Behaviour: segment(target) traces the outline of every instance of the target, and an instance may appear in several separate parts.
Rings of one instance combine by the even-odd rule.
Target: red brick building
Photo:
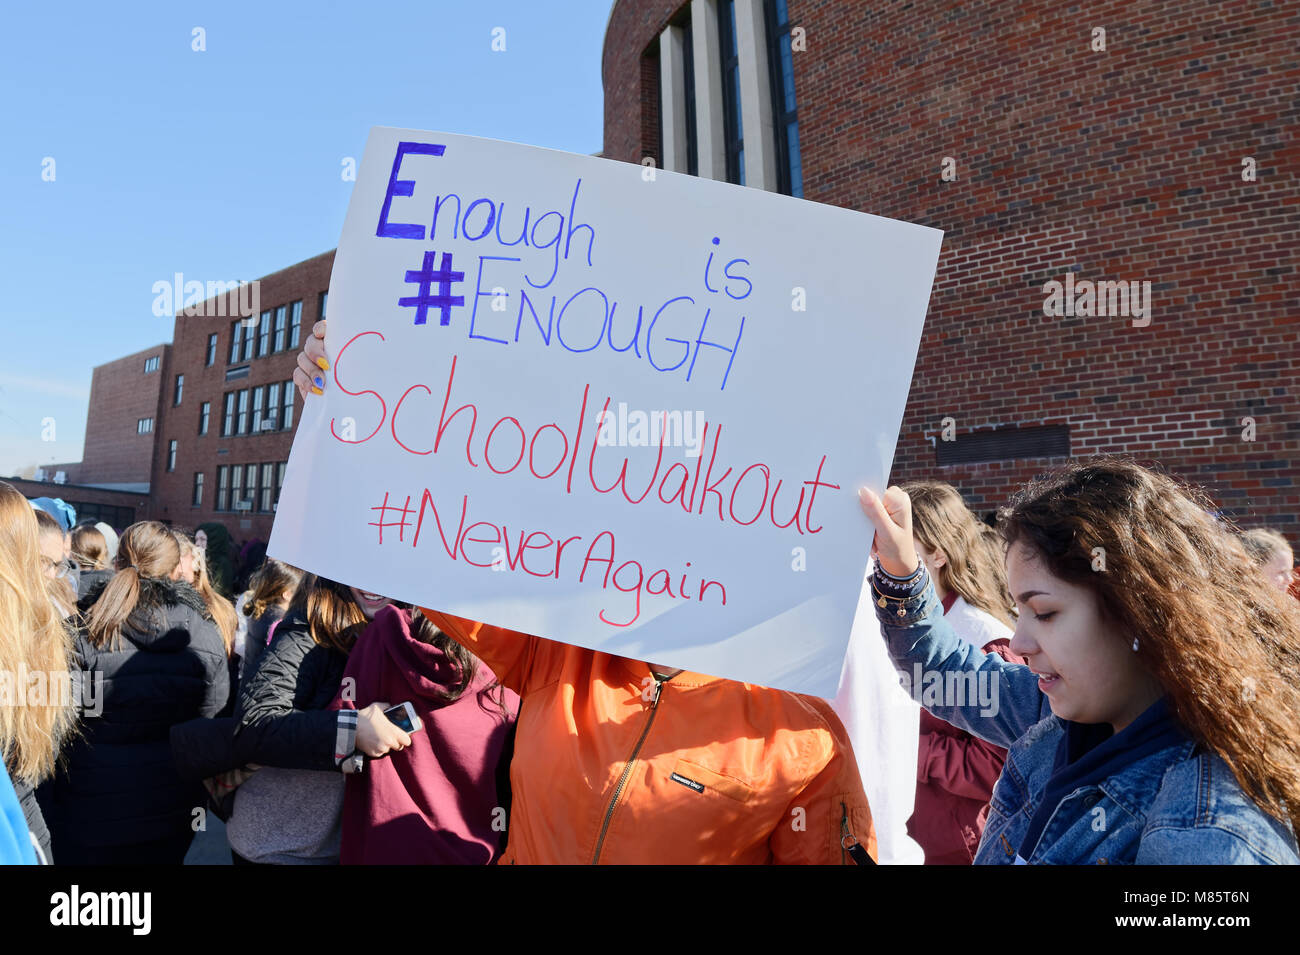
[[[171,345],[161,344],[96,367],[93,371],[82,460],[74,463],[48,465],[41,469],[48,481],[62,471],[66,482],[147,494],[158,427],[163,407],[164,382],[170,362]]]
[[[615,0],[602,54],[605,106],[604,156],[737,181],[942,229],[946,234],[891,479],[932,477],[954,483],[977,509],[993,508],[1026,479],[1073,456],[1121,451],[1202,484],[1240,523],[1272,525],[1300,539],[1300,403],[1294,378],[1300,363],[1300,305],[1293,248],[1300,219],[1300,183],[1283,150],[1300,121],[1297,5],[1183,1],[1149,6],[1110,1],[1082,8],[1035,0],[1014,4],[875,4],[853,0]],[[1151,282],[1145,316],[1109,313],[1045,315],[1049,281],[1066,282]]]
[[[330,251],[257,280],[259,308],[249,319],[240,319],[236,292],[204,302],[201,315],[177,314],[150,482],[150,518],[189,528],[208,521],[224,522],[236,541],[255,537],[268,540],[301,403],[291,382],[297,354],[315,322],[324,315],[334,252]]]

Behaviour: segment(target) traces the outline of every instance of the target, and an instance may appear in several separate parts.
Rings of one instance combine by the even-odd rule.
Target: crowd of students
[[[0,739],[8,781],[0,780],[0,857],[70,864],[181,863],[205,814],[223,817],[235,864],[736,863],[871,864],[880,853],[861,766],[839,715],[827,701],[586,649],[406,604],[287,566],[253,544],[236,551],[222,524],[202,524],[193,536],[151,521],[115,533],[105,525],[76,525],[0,481],[0,673],[13,674],[18,695],[0,695]],[[906,828],[930,864],[1296,863],[1300,800],[1300,603],[1292,596],[1294,555],[1279,533],[1225,524],[1199,492],[1128,460],[1105,458],[1067,465],[1014,492],[995,529],[977,518],[952,486],[929,480],[860,495],[873,562],[868,581],[883,644],[904,681],[919,672],[994,688],[994,700],[921,695],[915,802]],[[322,321],[299,357],[298,389],[320,393],[326,359]],[[29,706],[16,675],[35,673],[69,689]]]

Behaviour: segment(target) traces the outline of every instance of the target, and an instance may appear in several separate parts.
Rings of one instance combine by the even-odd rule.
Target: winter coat
[[[429,620],[480,658],[522,701],[511,773],[512,805],[507,849],[500,863],[543,864],[851,864],[853,839],[875,860],[876,840],[859,770],[845,728],[829,705],[822,699],[684,671],[658,682],[647,664],[425,609]]]
[[[91,570],[82,569],[78,578],[77,598],[79,602],[85,599],[90,592],[104,586],[114,575],[115,571],[111,569]]]
[[[36,851],[38,864],[52,864],[51,837],[36,797],[36,790],[30,783],[18,777],[13,777],[12,781],[15,794],[22,809],[33,847]]]
[[[908,833],[923,847],[927,865],[971,865],[980,840],[993,787],[1002,769],[1007,751],[960,729],[922,709],[920,717],[920,737],[915,808],[908,822]],[[1012,664],[1025,662],[1009,650],[1010,628],[987,613],[974,607],[958,596],[945,616],[956,633],[973,646],[998,655]],[[917,698],[924,698],[922,686]]]
[[[22,808],[4,766],[0,763],[0,865],[36,864],[35,845],[29,832]]]
[[[74,652],[81,679],[95,687],[97,705],[83,709],[79,735],[68,744],[56,775],[37,791],[51,835],[53,848],[61,864],[76,864],[82,848],[97,848],[174,839],[191,832],[192,810],[204,804],[201,790],[180,778],[172,763],[169,741],[170,726],[198,716],[213,716],[225,705],[229,692],[227,660],[222,639],[199,594],[182,582],[142,578],[138,605],[124,625],[117,648],[92,645],[84,628],[77,633]],[[85,612],[102,593],[102,586],[93,589],[81,603]]]
[[[302,615],[294,614],[281,622],[253,672],[240,688],[233,745],[241,760],[261,766],[235,793],[233,814],[227,824],[227,835],[233,850],[253,862],[326,864],[337,862],[343,779],[337,763],[352,752],[356,718],[328,709],[341,684],[347,655],[315,642]]]
[[[486,864],[494,861],[501,851],[506,814],[497,790],[497,774],[520,703],[517,694],[501,688],[505,712],[487,692],[496,679],[487,665],[479,664],[472,682],[457,699],[447,702],[442,695],[460,679],[460,670],[446,652],[411,635],[411,611],[389,606],[379,611],[350,656],[344,676],[353,678],[348,699],[337,698],[336,707],[359,710],[374,702],[410,703],[424,726],[412,734],[409,748],[367,761],[364,772],[348,775],[345,787],[340,861],[344,864]]]

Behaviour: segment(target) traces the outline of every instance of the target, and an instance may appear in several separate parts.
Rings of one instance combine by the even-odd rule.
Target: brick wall
[[[69,483],[145,483],[149,481],[170,346],[162,344],[96,367],[93,371],[82,460],[75,463],[44,466],[48,477],[62,469]],[[153,418],[154,432],[142,434],[138,431],[139,420]],[[158,358],[158,368],[148,373],[144,371],[146,359]]]
[[[938,467],[933,444],[945,416],[954,420],[958,435],[1007,425],[1068,424],[1074,455],[1121,451],[1202,484],[1229,514],[1248,524],[1269,523],[1300,539],[1300,403],[1293,378],[1300,363],[1300,306],[1293,250],[1300,217],[1300,187],[1285,150],[1300,118],[1297,3],[1103,2],[1081,9],[1049,2],[872,4],[853,0],[790,0],[791,23],[805,29],[807,50],[794,55],[805,195],[809,199],[937,227],[946,233],[913,383],[899,438],[892,480],[931,476],[957,485],[979,510],[997,506],[1020,483],[1063,460],[1045,458]],[[604,48],[606,157],[634,161],[643,153],[634,63],[677,5],[618,0]],[[1151,281],[1154,299],[1149,327],[1134,327],[1126,317],[1045,317],[1043,284],[1071,270],[1077,279]],[[944,156],[955,159],[957,180],[944,182],[939,173]],[[1255,158],[1257,182],[1242,182],[1243,157]],[[1090,49],[1094,26],[1106,29],[1104,53]],[[1246,417],[1254,420],[1254,441],[1243,440]]]
[[[330,251],[260,279],[260,306],[263,311],[300,300],[303,304],[299,347],[244,361],[229,362],[235,294],[229,294],[221,317],[176,317],[168,382],[177,374],[185,374],[182,404],[172,405],[170,388],[166,393],[154,464],[150,517],[190,528],[210,520],[225,523],[237,543],[246,538],[269,540],[274,512],[219,512],[215,511],[218,466],[257,464],[260,478],[261,464],[287,462],[294,430],[278,430],[226,437],[221,437],[225,393],[291,380],[298,352],[319,316],[320,294],[327,291],[335,252]],[[202,505],[192,505],[195,471],[204,473]],[[201,402],[211,404],[207,435],[198,435]],[[218,336],[215,363],[205,365],[208,337],[213,332]],[[167,472],[168,445],[172,439],[178,441],[175,471]],[[228,382],[227,370],[248,365],[248,375]],[[302,399],[294,396],[294,429],[302,411]],[[214,300],[204,307],[206,316],[218,311]]]

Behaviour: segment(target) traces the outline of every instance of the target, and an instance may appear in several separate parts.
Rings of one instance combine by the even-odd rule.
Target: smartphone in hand
[[[409,734],[417,731],[423,728],[422,722],[415,712],[411,702],[404,702],[384,710],[384,715],[394,724]]]

